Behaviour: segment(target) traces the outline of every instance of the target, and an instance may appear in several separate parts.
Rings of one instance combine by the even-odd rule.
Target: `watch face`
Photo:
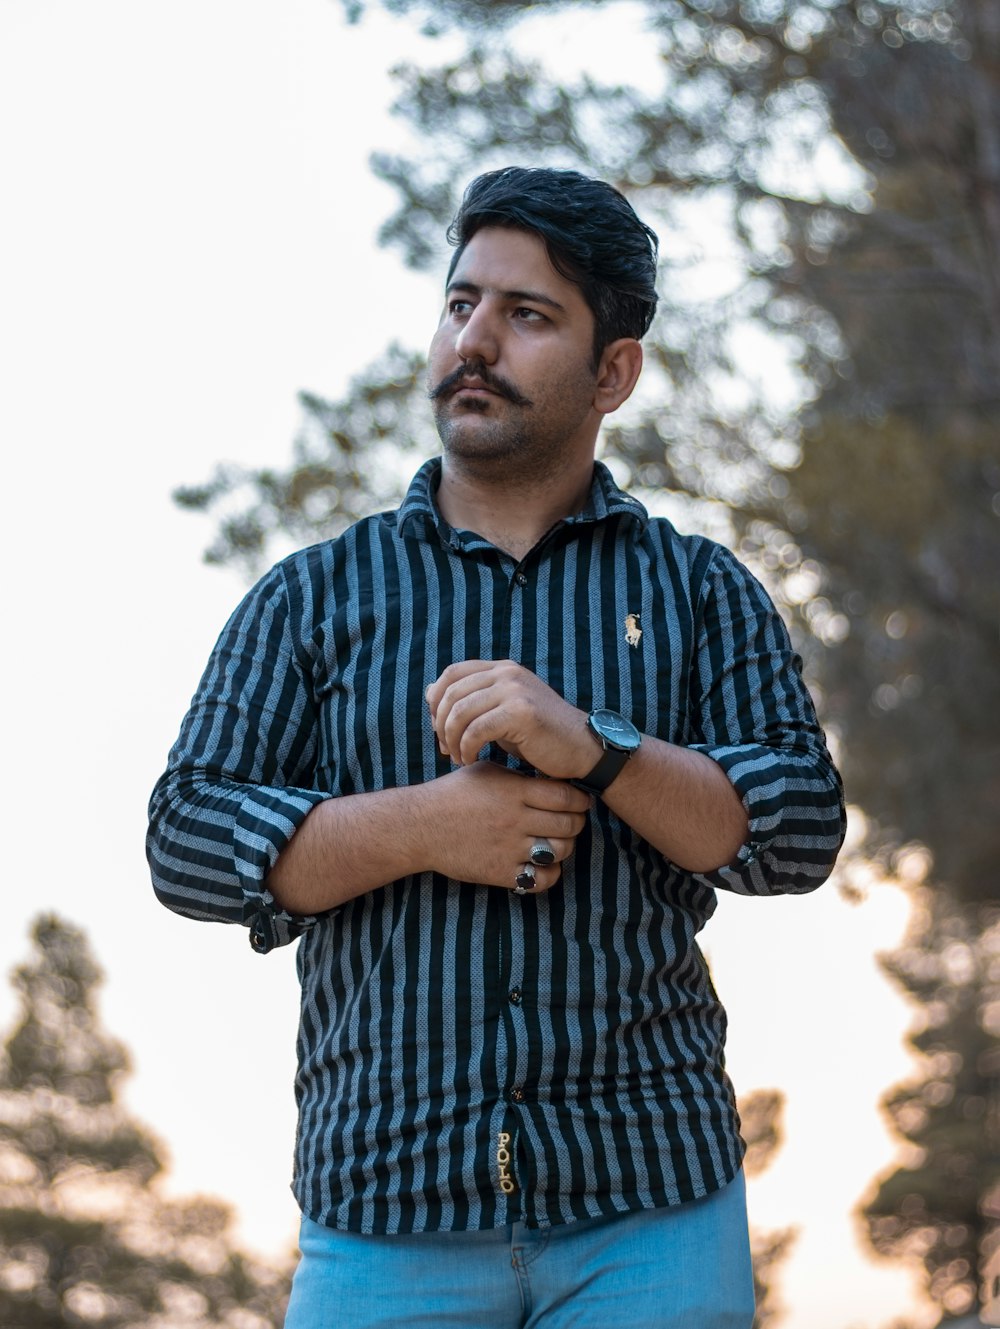
[[[608,710],[598,710],[590,715],[588,723],[596,735],[608,746],[621,751],[632,752],[640,745],[641,734],[631,722],[616,712]]]

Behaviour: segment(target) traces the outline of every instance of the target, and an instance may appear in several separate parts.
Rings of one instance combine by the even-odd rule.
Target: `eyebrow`
[[[499,291],[494,288],[485,288],[466,280],[458,280],[449,284],[446,290],[446,296],[461,291],[468,292],[481,297],[484,293],[500,294],[507,301],[524,301],[541,304],[562,313],[566,312],[565,307],[553,298],[541,292],[519,289]]]

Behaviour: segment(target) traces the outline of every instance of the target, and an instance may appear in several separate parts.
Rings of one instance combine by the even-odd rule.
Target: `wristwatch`
[[[601,744],[604,750],[598,762],[585,778],[569,780],[574,786],[592,794],[602,794],[619,774],[627,761],[640,745],[642,736],[639,730],[628,720],[617,712],[604,709],[592,712],[587,718],[587,726]]]

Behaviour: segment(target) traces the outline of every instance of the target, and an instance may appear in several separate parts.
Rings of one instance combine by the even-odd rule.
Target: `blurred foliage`
[[[788,503],[801,515],[796,543],[821,568],[819,599],[805,605],[805,619],[822,614],[821,634],[831,645],[817,665],[827,695],[827,713],[843,736],[842,763],[851,794],[879,824],[873,844],[887,849],[919,839],[933,852],[936,877],[958,901],[973,905],[998,898],[995,872],[1000,826],[1000,353],[1000,8],[987,0],[892,6],[898,20],[835,65],[828,92],[834,126],[875,179],[874,206],[819,241],[803,234],[787,275],[835,316],[847,357],[804,418],[801,464],[789,475]]]
[[[647,0],[641,42],[658,50],[659,83],[613,82],[588,69],[573,81],[549,78],[543,58],[526,52],[518,31],[553,16],[602,10],[633,25],[638,7],[613,0],[523,5],[500,0],[344,0],[353,19],[377,4],[449,37],[440,67],[401,66],[397,112],[414,132],[415,151],[375,154],[372,167],[400,198],[381,235],[415,267],[443,267],[442,232],[469,177],[509,161],[577,167],[619,185],[664,238],[660,312],[649,336],[641,401],[603,443],[625,484],[718,537],[721,524],[788,610],[853,800],[866,811],[867,851],[892,870],[914,841],[929,848],[939,902],[920,941],[900,951],[898,977],[920,1008],[939,999],[904,970],[912,953],[946,951],[953,934],[992,936],[1000,854],[1000,5],[994,0]],[[384,467],[355,460],[368,437],[410,439],[422,411],[419,361],[391,382],[392,433],[377,433],[378,365],[339,402],[306,401],[310,465],[297,455],[288,471],[224,480],[202,506],[251,500],[212,548],[215,561],[261,557],[275,529],[320,539],[371,507],[368,485],[384,486]],[[967,1131],[961,1103],[993,1094],[985,1048],[997,1030],[977,1023],[985,1046],[970,1058],[958,1016],[935,1035],[960,1058],[968,1087],[937,1107],[922,1155],[872,1200],[873,1240],[884,1251],[920,1250],[932,1293],[945,1312],[975,1282],[973,1249],[990,1245],[1000,1217],[984,1210],[983,1174],[960,1169],[939,1185],[946,1130]],[[976,1010],[975,984],[950,977],[955,1010]],[[920,1242],[912,1242],[907,1196],[921,1195]],[[353,440],[343,492],[338,432]],[[768,367],[747,370],[745,345],[754,340]],[[938,1257],[956,1241],[952,1276]]]
[[[118,1086],[129,1065],[124,1047],[102,1030],[94,1004],[100,975],[82,933],[51,914],[38,918],[33,929],[34,954],[12,979],[21,999],[21,1015],[0,1059],[0,1323],[7,1329],[55,1329],[86,1324],[98,1329],[124,1329],[141,1324],[147,1329],[276,1329],[282,1324],[289,1272],[271,1269],[237,1251],[231,1240],[229,1208],[211,1197],[164,1200],[155,1183],[164,1166],[160,1145],[117,1101]]]
[[[993,909],[983,927],[972,927],[927,890],[919,901],[909,937],[902,947],[882,961],[889,974],[919,1006],[920,1018],[909,1039],[921,1062],[917,1076],[889,1092],[885,1105],[895,1129],[910,1145],[907,1160],[874,1186],[863,1211],[872,1244],[883,1255],[920,1257],[927,1271],[930,1295],[948,1316],[958,1316],[978,1306],[984,1271],[1000,1259],[1000,909]]]
[[[207,563],[236,563],[252,575],[277,535],[292,539],[296,546],[340,533],[360,515],[396,504],[409,453],[425,457],[432,447],[433,427],[413,405],[423,381],[423,357],[392,344],[368,371],[354,379],[344,403],[333,404],[308,393],[299,394],[304,416],[289,469],[246,470],[221,464],[207,484],[178,488],[172,497],[182,507],[196,512],[215,507],[220,511],[218,536],[205,555]],[[237,510],[225,512],[225,499],[235,494],[243,505]]]
[[[738,1104],[743,1138],[747,1147],[743,1169],[748,1177],[757,1176],[769,1166],[782,1141],[781,1115],[784,1107],[784,1096],[777,1090],[768,1089],[754,1091],[741,1097]],[[781,1319],[782,1309],[776,1291],[776,1278],[781,1261],[788,1255],[797,1233],[796,1227],[789,1227],[776,1231],[763,1231],[751,1227],[750,1238],[753,1267],[756,1308],[752,1329],[764,1329]]]

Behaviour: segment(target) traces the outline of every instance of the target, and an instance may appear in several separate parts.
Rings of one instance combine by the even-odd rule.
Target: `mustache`
[[[460,366],[437,384],[428,394],[431,401],[441,400],[458,390],[466,380],[475,379],[482,385],[518,406],[533,406],[532,401],[519,392],[510,381],[490,371],[483,363],[470,361]]]

